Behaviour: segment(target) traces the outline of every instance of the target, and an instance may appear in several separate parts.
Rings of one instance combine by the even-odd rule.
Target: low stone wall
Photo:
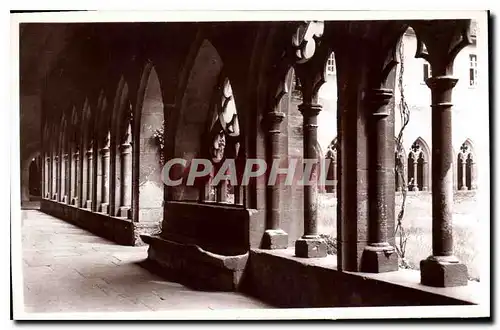
[[[205,250],[225,256],[234,255],[239,255],[248,252],[250,246],[249,239],[249,225],[252,211],[244,208],[231,205],[225,205],[205,203],[177,202],[170,201],[165,203],[165,212],[166,216],[162,226],[162,237],[168,240],[182,243],[193,244],[199,246]]]
[[[248,253],[236,256],[224,256],[208,252],[195,245],[176,242],[164,239],[158,236],[149,236],[145,235],[141,238],[149,245],[148,254],[148,261],[153,263],[157,271],[163,276],[171,280],[177,281],[200,290],[235,291],[239,290],[241,281],[248,259]]]
[[[275,251],[251,250],[242,285],[242,291],[277,307],[295,308],[382,306],[453,305],[462,305],[473,304],[467,297],[465,293],[474,291],[472,284],[469,288],[465,287],[447,288],[432,288],[421,285],[416,281],[412,284],[405,283],[407,273],[405,271],[380,274],[368,274],[336,271],[336,256],[313,260],[294,257],[292,249],[285,251]],[[402,284],[398,284],[388,278],[403,277]]]
[[[134,225],[131,220],[114,217],[105,214],[84,209],[47,199],[42,199],[40,207],[41,211],[54,216],[91,232],[97,235],[123,245],[136,245],[140,244],[135,235]]]

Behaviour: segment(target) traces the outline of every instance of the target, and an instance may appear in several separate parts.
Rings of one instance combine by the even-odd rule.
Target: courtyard
[[[479,280],[481,270],[480,257],[480,235],[481,227],[477,213],[478,205],[476,192],[454,192],[453,219],[454,252],[457,258],[468,266],[469,280]],[[430,192],[420,192],[416,193],[410,192],[407,196],[403,223],[408,235],[405,258],[410,269],[419,269],[420,261],[431,255],[432,247],[432,205],[431,200],[432,196]],[[336,238],[336,209],[337,201],[333,194],[319,194],[319,232]],[[400,209],[402,201],[402,196],[399,192],[396,196],[396,216]]]

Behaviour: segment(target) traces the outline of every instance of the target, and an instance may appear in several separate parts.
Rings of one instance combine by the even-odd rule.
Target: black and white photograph
[[[491,156],[489,76],[489,15],[488,11],[461,11],[159,12],[38,12],[11,13],[12,127],[12,173],[10,206],[12,313],[14,320],[233,320],[473,318],[491,318]]]

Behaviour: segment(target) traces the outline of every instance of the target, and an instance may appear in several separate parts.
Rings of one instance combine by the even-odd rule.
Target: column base
[[[109,207],[109,203],[101,203],[99,211],[102,213],[108,214]]]
[[[91,200],[87,200],[85,204],[85,208],[90,210],[92,207],[92,202]]]
[[[284,249],[288,248],[288,234],[284,231],[281,229],[269,229],[264,232],[262,246],[263,249],[268,249],[272,250],[277,249]]]
[[[76,206],[78,203],[78,197],[77,199],[76,197],[71,200],[71,205],[72,205]]]
[[[62,199],[62,202],[67,204],[68,203],[68,199],[67,195],[64,195]]]
[[[53,195],[52,198],[53,200],[57,200],[58,197],[57,193]]]
[[[399,270],[398,261],[398,256],[394,247],[393,247],[388,244],[377,246],[373,246],[369,245],[365,247],[362,255],[361,268],[361,272],[376,273],[381,273],[395,271]]]
[[[131,208],[126,206],[121,206],[123,207],[119,207],[118,213],[117,215],[118,217],[122,217],[130,219],[131,217]]]
[[[431,256],[426,259],[421,261],[420,264],[421,284],[436,287],[444,287],[465,286],[468,282],[468,277],[467,266],[463,264],[454,256]]]
[[[295,246],[295,256],[303,258],[322,258],[327,256],[327,248],[326,243],[323,239],[318,236],[304,236],[296,241]]]

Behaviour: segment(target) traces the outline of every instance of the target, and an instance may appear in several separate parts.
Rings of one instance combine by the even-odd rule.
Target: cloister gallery
[[[470,20],[395,20],[387,21],[349,21],[109,23],[21,23],[21,112],[39,103],[39,130],[21,132],[22,197],[26,200],[31,193],[41,195],[41,210],[122,245],[149,245],[147,258],[165,272],[177,274],[184,281],[201,288],[243,291],[274,305],[296,307],[437,304],[469,304],[468,300],[437,292],[429,288],[466,286],[468,282],[467,266],[453,255],[452,202],[454,190],[476,190],[477,164],[473,142],[467,137],[456,147],[452,147],[452,92],[458,80],[453,75],[454,59],[471,42]],[[244,184],[223,180],[213,186],[210,175],[174,186],[165,185],[162,169],[170,159],[207,159],[217,168],[226,160],[233,160],[237,174],[241,174],[250,159],[262,159],[268,164],[287,161],[292,157],[330,161],[326,176],[335,183],[328,185],[285,185],[283,180],[267,185],[268,171]],[[432,251],[420,264],[420,281],[408,286],[380,277],[385,273],[398,274],[395,199],[401,191],[429,191],[432,195]],[[416,57],[428,64],[430,75],[424,80],[431,96],[428,115],[432,126],[431,142],[421,137],[398,146],[399,117],[397,80],[398,50],[401,38],[409,28],[416,37]],[[318,126],[322,126],[319,90],[328,80],[328,70],[334,70],[336,127],[332,127],[326,146],[318,143]],[[321,193],[336,197],[336,255],[327,255],[327,243],[318,230],[318,197]],[[42,44],[48,52],[42,54],[35,51]],[[394,171],[400,161],[404,173]],[[319,176],[315,166],[311,173],[313,179]]]

